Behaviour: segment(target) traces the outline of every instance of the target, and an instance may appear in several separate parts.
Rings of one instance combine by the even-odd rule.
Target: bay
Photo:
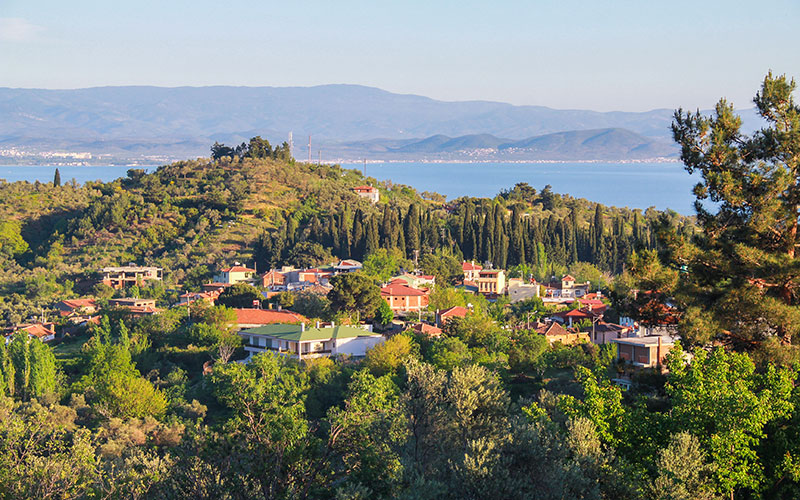
[[[82,184],[89,181],[97,181],[108,182],[121,177],[126,177],[128,169],[141,169],[152,172],[157,166],[74,166],[55,165],[18,166],[0,165],[0,178],[10,182],[22,181],[33,182],[52,182],[54,177],[55,169],[58,168],[63,184],[73,179]]]
[[[491,197],[524,181],[538,190],[549,184],[555,192],[619,207],[670,209],[689,216],[694,213],[692,189],[700,177],[689,175],[680,163],[673,162],[647,163],[587,163],[467,163],[377,162],[367,164],[367,176],[412,186],[420,192],[426,191],[437,192],[452,200],[460,196]],[[137,168],[153,171],[158,167],[104,166],[42,166],[0,166],[0,178],[9,181],[52,182],[55,168],[59,168],[63,183],[73,178],[80,183],[97,180],[107,182],[126,175],[128,169]],[[342,164],[344,168],[363,169],[363,163]]]
[[[505,163],[438,163],[393,162],[389,163],[366,163],[367,176],[412,186],[419,191],[434,191],[453,199],[461,196],[494,197],[504,189],[511,189],[516,183],[525,182],[538,190],[549,184],[554,192],[566,194],[612,206],[644,209],[654,207],[660,210],[671,209],[686,216],[694,214],[692,189],[700,178],[697,174],[690,176],[679,162],[657,162],[615,163],[611,162]],[[363,169],[363,164],[354,163],[343,165],[349,168]]]

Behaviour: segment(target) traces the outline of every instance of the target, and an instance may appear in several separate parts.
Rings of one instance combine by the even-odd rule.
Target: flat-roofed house
[[[510,278],[508,280],[507,289],[509,298],[511,303],[514,303],[533,298],[539,297],[539,287],[538,283],[526,283],[520,278]]]
[[[120,289],[134,285],[138,285],[150,280],[162,281],[163,277],[163,269],[159,267],[128,265],[130,266],[106,267],[101,269],[102,277],[101,282],[115,289]]]
[[[369,349],[386,341],[384,336],[358,327],[348,326],[335,326],[306,328],[305,323],[297,325],[278,324],[243,330],[238,333],[245,341],[244,347],[250,356],[265,352],[273,352],[289,356],[296,359],[301,359],[347,355],[355,357],[363,357]]]
[[[478,293],[479,293],[488,297],[496,297],[505,294],[506,290],[506,283],[505,272],[502,270],[487,270],[486,269],[478,271],[478,278],[473,280],[478,287]]]
[[[610,340],[618,345],[617,360],[624,360],[635,366],[645,368],[652,368],[662,365],[667,354],[674,346],[674,341],[669,337],[659,336],[621,338]]]
[[[122,308],[127,310],[132,317],[137,317],[148,316],[160,313],[160,309],[156,308],[156,303],[155,299],[131,298],[118,298],[116,299],[111,299],[107,302],[109,306]]]

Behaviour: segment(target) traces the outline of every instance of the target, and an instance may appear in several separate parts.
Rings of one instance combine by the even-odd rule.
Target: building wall
[[[334,349],[334,354],[345,354],[358,357],[365,356],[366,351],[386,341],[383,336],[366,336],[364,337],[357,337],[341,339],[335,339],[336,346]]]

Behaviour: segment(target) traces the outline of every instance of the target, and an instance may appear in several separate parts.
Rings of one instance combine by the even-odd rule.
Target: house
[[[612,340],[627,337],[633,334],[634,330],[632,327],[629,327],[618,324],[608,323],[602,321],[598,321],[593,326],[590,335],[592,338],[592,342],[599,345],[610,343]]]
[[[112,307],[118,307],[127,310],[132,317],[137,317],[148,316],[160,313],[160,309],[156,308],[155,303],[155,299],[127,298],[120,298],[116,299],[110,299],[107,304]]]
[[[674,346],[674,341],[669,337],[659,335],[655,336],[621,338],[610,340],[618,345],[617,359],[626,361],[637,367],[649,368],[658,367],[662,365],[667,354]]]
[[[607,305],[598,299],[580,298],[576,300],[581,306],[581,307],[593,312],[600,313],[604,312],[607,308]]]
[[[520,278],[511,278],[508,280],[507,289],[509,298],[511,303],[515,303],[532,298],[536,298],[539,297],[539,285],[535,281],[532,283],[526,283]]]
[[[400,280],[405,282],[408,287],[418,288],[422,286],[431,287],[435,286],[435,276],[431,275],[418,275],[407,273],[403,274],[392,278],[392,282]]]
[[[206,292],[189,292],[179,295],[179,301],[173,306],[178,306],[187,305],[193,302],[200,301],[204,301],[214,306],[216,300],[221,293],[220,288]]]
[[[403,280],[391,281],[387,286],[381,288],[381,296],[388,304],[393,312],[402,312],[419,311],[428,305],[428,298],[427,293],[421,290],[407,286]]]
[[[283,272],[273,269],[272,269],[260,277],[260,285],[264,288],[271,288],[269,289],[285,287],[286,282],[286,276]]]
[[[497,297],[506,293],[506,283],[505,272],[502,270],[478,270],[478,277],[473,281],[477,284],[479,293],[488,297]]]
[[[28,334],[29,338],[36,338],[42,342],[47,342],[55,339],[55,334],[54,323],[50,322],[38,322],[36,323],[31,323],[18,325],[4,333],[6,344],[10,343],[18,332],[24,332]]]
[[[575,309],[559,312],[552,315],[549,317],[555,322],[565,324],[569,327],[573,327],[573,325],[584,320],[594,321],[598,318],[602,316],[600,312],[592,311],[586,308]]]
[[[106,267],[101,269],[102,277],[100,282],[115,289],[121,289],[133,285],[139,285],[147,281],[152,280],[162,281],[163,277],[163,269],[159,267],[141,266],[128,265],[130,266],[112,267]]]
[[[468,308],[460,306],[456,306],[448,308],[442,311],[437,311],[436,316],[436,325],[440,327],[444,326],[449,319],[454,318],[462,318],[467,316],[471,312]]]
[[[250,283],[255,281],[256,271],[257,270],[238,265],[222,270],[218,274],[213,277],[213,283],[222,283],[231,285],[244,282],[245,283]]]
[[[456,283],[454,287],[456,288],[472,294],[477,294],[479,290],[478,286],[475,282],[467,280],[463,280],[462,282]]]
[[[362,269],[363,267],[362,263],[356,260],[352,259],[348,259],[346,260],[342,260],[332,265],[332,266],[336,274],[343,273],[354,272]]]
[[[359,197],[367,199],[372,203],[378,203],[380,198],[379,190],[371,186],[364,185],[353,188],[353,190]]]
[[[238,330],[254,328],[270,324],[284,324],[308,322],[308,319],[301,315],[290,311],[263,309],[238,308],[234,310],[236,317],[236,325]]]
[[[435,326],[425,323],[420,322],[412,325],[410,329],[416,333],[430,337],[440,337],[442,334],[442,330]]]
[[[559,323],[552,321],[543,323],[537,322],[534,326],[534,330],[538,333],[545,336],[551,346],[558,341],[564,345],[572,345],[591,341],[588,333],[582,332],[573,332],[566,329]]]
[[[55,304],[53,308],[57,309],[62,317],[70,317],[74,315],[89,315],[95,313],[97,310],[97,306],[94,299],[70,299],[68,300],[63,300]]]
[[[473,261],[468,262],[464,261],[462,264],[462,270],[464,274],[464,281],[475,281],[478,277],[478,273],[482,270],[482,266],[479,264],[477,264]]]
[[[363,357],[369,349],[384,342],[385,338],[381,335],[370,332],[361,328],[350,326],[338,326],[306,328],[305,323],[297,325],[274,324],[251,329],[243,330],[239,332],[245,343],[245,349],[249,354],[248,358],[255,354],[266,352],[273,352],[286,355],[296,359],[328,357],[339,355],[347,355],[355,357]]]
[[[563,276],[560,280],[553,279],[546,287],[546,291],[545,295],[548,297],[564,299],[574,299],[582,297],[589,293],[591,285],[588,281],[579,285],[575,282],[575,278],[568,274]]]
[[[285,279],[285,284],[289,285],[298,283],[313,284],[327,284],[329,280],[333,275],[333,271],[316,268],[300,270],[292,270],[284,273]]]

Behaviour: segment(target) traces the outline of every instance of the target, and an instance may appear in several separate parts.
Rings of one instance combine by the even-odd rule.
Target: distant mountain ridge
[[[677,146],[669,142],[648,138],[625,129],[609,128],[602,129],[560,132],[531,137],[521,140],[501,138],[489,134],[467,135],[453,138],[440,134],[418,140],[377,140],[346,143],[329,147],[330,153],[344,157],[353,156],[360,151],[368,150],[372,159],[396,160],[414,158],[422,158],[430,160],[443,160],[465,155],[474,160],[518,161],[531,160],[637,160],[676,157],[678,152]]]
[[[310,87],[103,87],[69,90],[53,90],[0,88],[0,148],[20,147],[38,150],[70,149],[123,155],[170,154],[176,157],[206,155],[212,142],[238,143],[258,134],[274,142],[284,142],[293,131],[297,157],[305,158],[309,134],[312,142],[312,151],[335,149],[334,144],[364,142],[360,155],[370,153],[370,141],[379,137],[397,141],[397,147],[407,146],[410,140],[442,135],[456,141],[444,146],[433,140],[429,147],[435,150],[444,147],[454,151],[498,147],[497,138],[511,142],[566,131],[609,129],[624,129],[647,138],[668,141],[672,110],[660,109],[644,112],[601,112],[581,110],[560,110],[539,106],[517,106],[499,102],[477,101],[446,102],[415,95],[396,94],[375,88],[353,85],[325,85]]]

